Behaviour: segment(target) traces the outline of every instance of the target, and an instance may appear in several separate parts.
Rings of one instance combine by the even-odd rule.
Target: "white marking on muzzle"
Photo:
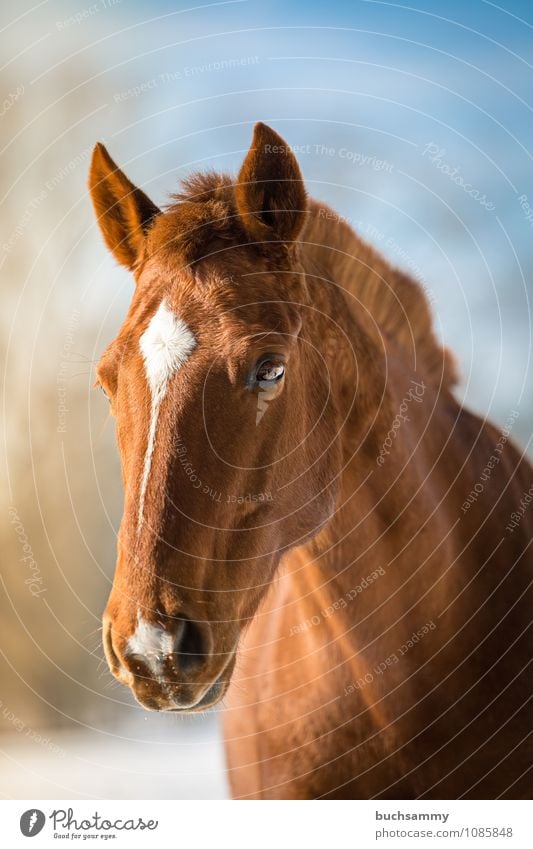
[[[151,395],[151,406],[149,432],[141,481],[138,526],[139,530],[143,523],[145,494],[150,472],[156,437],[156,433],[160,407],[166,393],[171,377],[185,362],[196,345],[196,340],[186,324],[170,310],[164,298],[139,341]]]
[[[135,631],[127,641],[125,655],[138,655],[142,661],[146,665],[157,680],[161,682],[165,660],[174,653],[174,637],[162,628],[146,621],[139,614]]]

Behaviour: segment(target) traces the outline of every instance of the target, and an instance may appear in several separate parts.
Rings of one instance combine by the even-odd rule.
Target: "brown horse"
[[[200,712],[225,698],[224,720],[230,781],[235,798],[459,798],[528,797],[533,789],[531,638],[533,505],[533,471],[509,438],[516,411],[501,431],[462,408],[451,393],[456,376],[452,359],[435,338],[426,298],[416,282],[392,267],[329,208],[307,198],[298,164],[290,148],[273,130],[259,123],[237,179],[216,173],[193,175],[164,213],[118,169],[101,144],[95,147],[89,187],[104,240],[116,258],[133,272],[137,284],[126,321],[98,365],[98,382],[108,395],[115,418],[126,493],[114,583],[104,617],[105,652],[111,670],[147,709]]]

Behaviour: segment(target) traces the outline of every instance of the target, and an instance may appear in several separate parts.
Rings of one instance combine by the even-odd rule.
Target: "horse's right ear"
[[[255,125],[252,144],[246,156],[239,173],[235,193],[237,210],[244,228],[252,238],[258,241],[268,240],[295,241],[304,224],[307,206],[306,194],[302,177],[296,158],[287,143],[271,128],[260,122]]]
[[[132,270],[145,254],[146,233],[154,219],[161,212],[143,191],[135,186],[116,165],[102,144],[98,143],[94,148],[89,177],[89,188],[97,220],[107,246],[119,262]]]

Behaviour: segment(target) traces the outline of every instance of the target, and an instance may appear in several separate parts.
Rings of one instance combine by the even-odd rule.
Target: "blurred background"
[[[533,193],[531,141],[533,137],[533,9],[528,2],[411,2],[409,6],[371,0],[331,0],[327,3],[244,0],[204,3],[119,0],[45,0],[35,3],[3,0],[0,23],[2,70],[0,97],[1,146],[0,349],[3,369],[0,666],[0,796],[4,798],[226,798],[225,768],[216,712],[196,719],[145,713],[108,673],[100,643],[100,618],[111,584],[122,501],[119,465],[106,400],[92,389],[95,362],[120,326],[132,293],[132,281],[105,250],[94,219],[86,187],[90,152],[99,139],[128,175],[161,206],[185,174],[200,167],[236,171],[248,147],[254,121],[268,122],[295,147],[311,194],[331,204],[370,241],[422,283],[431,302],[439,334],[458,356],[463,380],[459,392],[469,407],[503,425],[513,409],[519,412],[513,436],[528,451],[533,427],[531,356],[531,271],[533,264]]]

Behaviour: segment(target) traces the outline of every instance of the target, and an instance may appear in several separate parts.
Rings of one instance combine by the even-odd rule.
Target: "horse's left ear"
[[[239,173],[235,191],[237,210],[245,229],[252,238],[259,241],[276,239],[289,242],[296,239],[304,224],[307,204],[304,184],[298,163],[292,151],[285,141],[274,130],[262,123],[256,123],[252,143]]]
[[[146,233],[154,218],[161,212],[144,192],[135,186],[117,166],[101,143],[94,147],[89,177],[89,188],[98,223],[107,246],[119,262],[132,270],[144,254]]]

